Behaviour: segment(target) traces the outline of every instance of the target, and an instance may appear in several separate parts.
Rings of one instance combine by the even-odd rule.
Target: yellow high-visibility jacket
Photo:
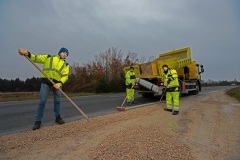
[[[129,85],[131,82],[133,86],[135,83],[135,77],[136,79],[135,74],[136,73],[129,71],[128,70],[125,76],[125,84],[128,85]]]
[[[51,79],[56,83],[60,83],[64,84],[68,79],[68,75],[69,75],[70,68],[69,64],[65,62],[65,59],[61,59],[59,55],[52,56],[47,54],[44,54],[36,55],[30,52],[29,57],[32,61],[36,63],[40,63],[43,64],[43,72]],[[46,81],[46,77],[42,74],[41,74],[40,78]]]
[[[165,74],[164,72],[164,86],[169,86],[166,88],[174,87],[178,87],[179,86],[178,75],[176,70],[174,69],[168,69],[168,72]],[[171,76],[173,77],[173,80],[171,81],[169,82],[171,83],[167,84],[168,82],[168,77]]]

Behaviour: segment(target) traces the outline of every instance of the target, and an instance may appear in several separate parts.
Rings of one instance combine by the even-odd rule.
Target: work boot
[[[55,122],[59,124],[60,124],[60,125],[65,123],[60,116],[61,115],[57,116]]]
[[[41,121],[35,121],[35,122],[32,129],[34,130],[39,129],[41,125]]]
[[[180,114],[179,113],[179,111],[175,111],[171,114],[174,115]]]
[[[164,108],[164,111],[172,112],[172,109],[166,108]]]

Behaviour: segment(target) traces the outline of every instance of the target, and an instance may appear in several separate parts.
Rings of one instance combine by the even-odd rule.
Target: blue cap
[[[67,49],[63,47],[59,50],[58,54],[62,52],[66,52],[68,57],[69,53],[68,49]]]

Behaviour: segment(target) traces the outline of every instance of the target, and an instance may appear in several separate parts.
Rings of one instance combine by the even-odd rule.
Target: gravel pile
[[[133,118],[140,117],[145,115],[149,115],[152,112],[153,108],[142,108],[139,110],[134,110],[136,111],[131,110],[126,112],[121,112],[93,118],[90,119],[88,123],[86,120],[81,120],[64,124],[65,125],[59,125],[48,127],[43,127],[40,129],[35,131],[31,131],[24,133],[17,134],[4,136],[0,137],[0,152],[4,152],[4,151],[12,149],[16,149],[29,147],[39,141],[51,141],[59,139],[77,135],[79,136],[83,136],[97,129],[108,125],[109,124],[116,124]]]
[[[93,118],[91,118],[89,122],[83,120],[67,123],[63,125],[59,125],[48,127],[44,127],[39,130],[19,134],[4,136],[0,137],[0,157],[19,159],[23,158],[34,159],[34,153],[36,158],[53,155],[51,159],[68,158],[77,159],[83,155],[88,155],[83,159],[166,159],[185,159],[183,160],[193,159],[189,147],[178,140],[175,134],[170,134],[157,115],[163,111],[159,109],[159,106],[149,106],[141,108]],[[74,145],[74,157],[69,149]],[[71,144],[69,140],[79,143]],[[90,142],[95,144],[91,145],[87,144]],[[45,152],[45,150],[50,150],[50,152]],[[60,154],[64,151],[64,155]],[[81,141],[86,143],[82,143],[80,144]]]

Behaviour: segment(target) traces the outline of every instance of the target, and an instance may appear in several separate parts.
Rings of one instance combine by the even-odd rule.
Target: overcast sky
[[[17,52],[18,48],[24,48],[34,53],[47,53],[53,55],[57,53],[62,46],[68,48],[70,52],[69,56],[67,60],[71,65],[74,61],[80,64],[91,61],[95,55],[105,51],[109,48],[114,47],[121,49],[123,53],[132,52],[138,53],[139,57],[157,56],[159,53],[190,46],[193,59],[205,66],[205,73],[201,76],[205,80],[232,80],[236,78],[240,82],[240,0],[0,0],[0,47],[1,51],[0,66],[0,77],[3,79],[12,79],[19,78],[23,80],[27,78],[36,77],[40,75],[38,70],[23,57],[19,56]]]

